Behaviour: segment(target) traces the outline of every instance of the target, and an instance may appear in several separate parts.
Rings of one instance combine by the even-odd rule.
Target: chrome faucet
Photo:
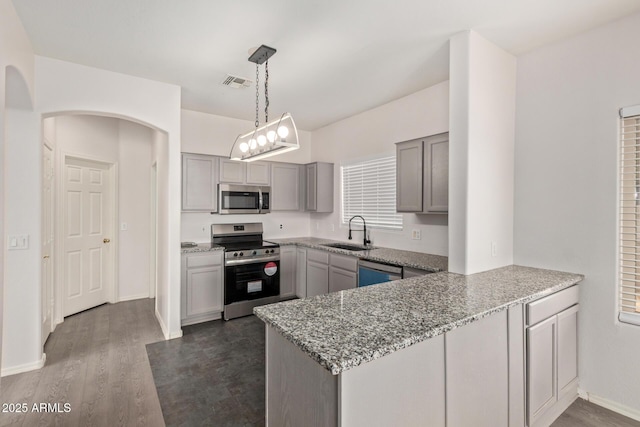
[[[363,231],[364,236],[363,237],[363,242],[364,246],[368,246],[367,245],[372,242],[367,238],[366,222],[365,220],[362,216],[358,215],[354,215],[349,221],[349,230],[348,239],[352,241],[352,236],[351,221],[355,218],[361,218],[363,222],[363,230],[352,230],[355,231]]]

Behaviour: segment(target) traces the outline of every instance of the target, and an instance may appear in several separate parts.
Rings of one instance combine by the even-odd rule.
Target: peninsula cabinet
[[[270,163],[257,161],[253,162],[245,162],[227,159],[228,158],[220,158],[220,162],[219,183],[255,185],[270,185],[271,180],[270,171]]]
[[[396,211],[401,212],[411,212],[421,214],[448,214],[448,189],[449,139],[448,132],[396,144]]]
[[[280,246],[280,297],[283,299],[287,299],[295,297],[296,293],[296,269],[297,265],[296,256],[296,246]]]
[[[224,280],[223,251],[214,251],[183,254],[182,259],[181,313],[181,325],[188,325],[221,318],[223,310],[223,286]]]
[[[328,213],[333,212],[334,167],[334,163],[316,162],[305,165],[305,210],[320,213]]]
[[[182,155],[182,211],[194,211],[217,212],[218,157],[205,155],[184,153]]]
[[[577,342],[578,286],[573,286],[527,305],[526,353],[527,377],[527,419],[529,427],[546,426],[555,420],[577,397],[578,368],[577,359]]]
[[[271,164],[271,211],[299,211],[302,209],[301,198],[301,168],[305,167],[299,164],[287,163],[281,163],[275,162]]]

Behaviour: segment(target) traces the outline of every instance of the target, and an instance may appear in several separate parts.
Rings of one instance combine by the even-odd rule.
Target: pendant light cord
[[[259,66],[256,62],[256,110],[255,127],[258,128],[259,126]]]
[[[268,112],[269,104],[268,85],[269,74],[268,67],[268,58],[265,63],[265,123],[268,123]]]

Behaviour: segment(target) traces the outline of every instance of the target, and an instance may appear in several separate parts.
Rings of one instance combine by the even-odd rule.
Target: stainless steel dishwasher
[[[362,287],[386,282],[396,280],[400,280],[402,277],[402,267],[369,261],[359,260],[358,283],[358,287]]]

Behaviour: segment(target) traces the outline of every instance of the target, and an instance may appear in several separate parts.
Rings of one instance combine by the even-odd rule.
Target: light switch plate
[[[23,250],[29,248],[29,235],[10,235],[7,240],[8,250]]]
[[[413,229],[415,230],[412,230],[412,239],[415,240],[421,240],[421,230],[417,229]]]

